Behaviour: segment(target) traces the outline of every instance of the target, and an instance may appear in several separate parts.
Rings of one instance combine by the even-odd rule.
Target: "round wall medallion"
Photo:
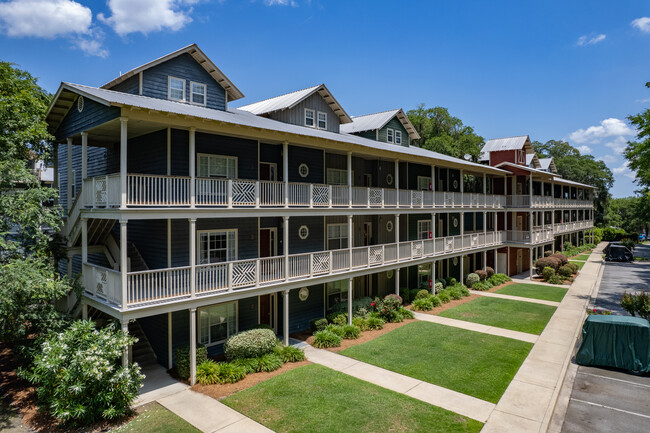
[[[455,228],[458,227],[459,223],[458,218],[455,218],[454,216],[453,221],[453,225]]]
[[[79,96],[77,102],[77,106],[78,112],[82,112],[84,108],[84,100],[83,96]]]
[[[458,180],[455,179],[453,182],[453,188],[456,189],[458,188]]]
[[[305,225],[303,225],[299,227],[298,234],[300,238],[300,239],[305,240],[309,235],[309,230],[307,226]]]
[[[387,221],[386,225],[386,229],[388,232],[392,232],[393,228],[393,222],[391,221]]]
[[[305,301],[308,299],[309,293],[309,289],[306,287],[302,287],[299,291],[298,296],[299,294],[299,298],[301,301]]]
[[[458,257],[454,257],[453,260],[453,265],[456,266],[458,265]]]
[[[299,175],[304,178],[306,178],[309,174],[309,168],[307,164],[303,163],[301,163],[298,168]]]
[[[386,175],[386,182],[388,185],[392,185],[393,183],[393,175],[389,173],[389,174]]]
[[[394,275],[394,271],[392,270],[390,270],[386,272],[386,276],[388,279],[392,279]]]

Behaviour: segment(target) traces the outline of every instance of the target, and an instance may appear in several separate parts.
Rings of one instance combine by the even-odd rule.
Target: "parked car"
[[[605,261],[628,262],[633,262],[634,258],[633,252],[628,248],[616,242],[612,242],[604,249],[605,255]]]

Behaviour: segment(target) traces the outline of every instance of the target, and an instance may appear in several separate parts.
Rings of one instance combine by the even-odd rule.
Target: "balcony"
[[[133,174],[127,174],[126,207],[199,207],[222,208],[401,208],[429,209],[448,208],[503,209],[505,205],[505,196],[470,193],[409,190],[367,187],[349,187],[345,185],[333,185],[233,179],[195,178],[193,189],[191,177]],[[84,179],[82,191],[84,208],[103,208],[120,207],[122,196],[119,174]]]
[[[588,221],[580,221],[565,223],[560,223],[555,225],[555,234],[558,234],[570,232],[583,229],[588,229],[593,228],[593,219]]]
[[[501,245],[505,240],[505,233],[495,231],[440,238],[316,252],[247,260],[242,260],[192,266],[126,273],[126,287],[122,286],[122,272],[87,263],[83,263],[83,283],[87,293],[117,307],[125,309],[163,303],[174,300],[219,295],[270,287],[296,281],[303,281],[308,284],[316,278],[339,274],[344,279],[346,273],[400,263],[407,264],[414,260],[437,257],[487,247]]]
[[[565,198],[554,198],[550,196],[542,196],[532,195],[532,199],[530,195],[514,195],[510,196],[507,196],[506,205],[509,208],[523,208],[544,209],[567,208],[593,208],[593,200],[563,199]]]

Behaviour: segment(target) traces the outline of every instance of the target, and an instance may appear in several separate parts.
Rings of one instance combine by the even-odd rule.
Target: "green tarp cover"
[[[650,372],[650,324],[647,320],[635,317],[608,315],[593,315],[588,317],[583,326],[582,335],[583,340],[580,348],[576,356],[576,362],[581,365],[606,366],[644,373]]]

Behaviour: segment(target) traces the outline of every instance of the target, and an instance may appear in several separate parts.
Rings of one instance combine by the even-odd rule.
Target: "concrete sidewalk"
[[[586,314],[586,308],[601,271],[602,249],[607,243],[601,243],[593,252],[553,316],[492,413],[481,433],[502,432],[544,432],[548,430],[564,379],[574,346]]]

